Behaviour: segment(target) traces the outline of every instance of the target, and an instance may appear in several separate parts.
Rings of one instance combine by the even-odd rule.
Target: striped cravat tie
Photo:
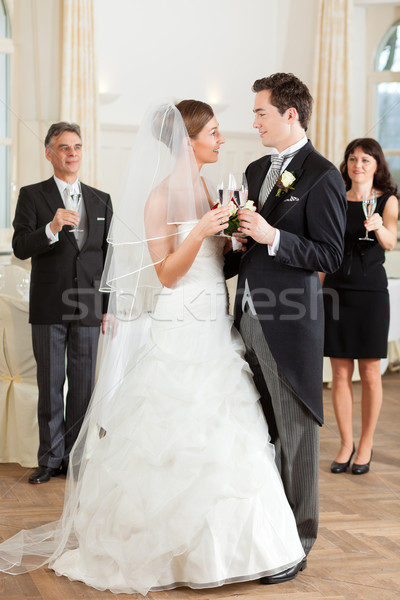
[[[271,157],[271,164],[267,174],[265,178],[264,183],[262,187],[262,196],[259,200],[259,210],[260,212],[266,200],[271,192],[277,181],[279,177],[282,165],[286,157],[280,156],[277,154],[273,154]]]
[[[297,154],[298,150],[290,153],[283,156],[276,154],[271,155],[271,163],[270,168],[264,180],[262,187],[260,191],[259,202],[259,210],[260,212],[264,204],[275,185],[280,175],[281,170],[283,162],[288,161],[290,162],[293,157]]]

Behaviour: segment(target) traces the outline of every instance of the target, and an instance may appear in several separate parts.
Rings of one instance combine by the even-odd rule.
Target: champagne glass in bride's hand
[[[219,203],[224,206],[228,205],[228,204],[234,196],[234,193],[236,189],[236,180],[233,174],[229,172],[229,176],[221,180],[221,181],[217,187],[218,197]]]
[[[65,205],[66,209],[78,212],[81,200],[81,194],[69,194],[66,196]],[[80,232],[84,231],[82,229],[78,229],[78,225],[77,225],[70,228],[68,232]]]
[[[237,226],[234,222],[235,218],[237,221],[237,211],[240,207],[239,190],[236,181],[238,180],[233,173],[229,173],[229,175],[221,180],[217,188],[217,203],[215,206],[219,205],[229,207],[230,210],[229,219],[224,230],[217,234],[224,237],[230,237],[235,230],[236,232]]]
[[[362,206],[366,221],[374,214],[376,207],[377,201],[376,192],[372,191],[371,197],[364,196],[362,202]],[[364,241],[375,241],[368,236],[368,231],[366,228],[366,232],[364,237],[358,239]]]

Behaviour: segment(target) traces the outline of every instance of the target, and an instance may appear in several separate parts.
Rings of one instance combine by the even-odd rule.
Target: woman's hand
[[[382,227],[383,225],[383,221],[382,216],[378,213],[374,213],[370,218],[364,221],[364,225],[367,231],[375,231]]]
[[[365,226],[368,231],[374,231],[378,242],[384,250],[388,251],[393,250],[397,242],[397,232],[399,209],[399,204],[396,196],[393,195],[388,198],[384,208],[382,218],[378,213],[374,213],[369,219],[364,222]]]
[[[229,217],[229,207],[220,206],[207,212],[192,231],[196,233],[202,240],[209,236],[215,235],[223,231],[226,227]]]

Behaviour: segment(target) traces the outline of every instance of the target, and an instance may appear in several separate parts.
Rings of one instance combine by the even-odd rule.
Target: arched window
[[[4,0],[0,0],[0,229],[10,227],[10,205],[11,185],[10,181],[11,167],[11,113],[10,109],[11,95],[11,79],[10,75],[11,65],[11,56],[13,49],[11,37],[11,24],[6,4]]]
[[[375,121],[377,125],[377,138],[383,149],[393,176],[400,188],[400,19],[390,27],[382,38],[376,53],[374,66],[375,74],[375,93],[376,97],[375,106]]]

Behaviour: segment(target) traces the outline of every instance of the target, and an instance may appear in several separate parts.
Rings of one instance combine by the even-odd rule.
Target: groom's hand
[[[226,242],[224,250],[224,254],[225,254],[232,250],[236,252],[240,251],[245,252],[247,248],[246,247],[248,240],[249,239],[238,232],[234,232],[231,237],[227,238],[227,242]]]
[[[238,231],[243,234],[250,236],[257,242],[263,244],[272,245],[274,241],[276,233],[276,229],[269,224],[259,213],[244,209],[239,209],[238,214],[240,225]]]

